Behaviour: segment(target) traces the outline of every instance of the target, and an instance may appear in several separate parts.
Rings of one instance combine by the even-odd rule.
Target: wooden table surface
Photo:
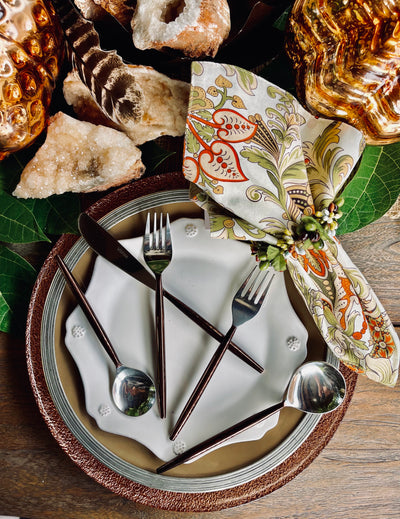
[[[350,407],[332,440],[311,465],[286,485],[265,497],[242,506],[212,513],[181,513],[159,510],[137,504],[113,494],[81,471],[61,449],[50,433],[40,414],[33,397],[27,373],[23,342],[1,333],[0,338],[0,515],[23,516],[30,519],[60,518],[67,519],[128,519],[216,518],[264,519],[268,518],[291,519],[357,519],[387,519],[400,518],[400,383],[393,389],[383,387],[360,376]],[[375,223],[357,232],[342,238],[345,249],[373,286],[399,332],[400,328],[400,222],[385,217]],[[33,257],[39,265],[48,251],[42,249]]]

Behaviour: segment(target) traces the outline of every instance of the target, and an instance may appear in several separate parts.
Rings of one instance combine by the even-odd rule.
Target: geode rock
[[[286,49],[295,69],[297,96],[306,109],[314,114],[347,122],[362,131],[368,144],[386,144],[400,141],[400,0],[296,0],[290,16],[287,30]]]

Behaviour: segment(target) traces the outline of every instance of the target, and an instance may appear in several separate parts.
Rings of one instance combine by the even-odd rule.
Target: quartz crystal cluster
[[[62,33],[51,3],[46,0],[0,0],[0,159],[29,145],[44,129],[51,96],[59,70],[63,52]]]
[[[293,7],[288,24],[286,48],[295,68],[297,96],[307,110],[316,115],[345,121],[362,131],[368,144],[384,144],[400,141],[400,4],[398,0],[297,0]]]

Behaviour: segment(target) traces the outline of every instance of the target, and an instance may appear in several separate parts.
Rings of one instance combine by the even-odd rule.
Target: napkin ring
[[[286,270],[286,260],[291,253],[296,258],[298,254],[305,255],[307,250],[313,249],[318,250],[322,249],[325,245],[325,241],[332,241],[336,234],[336,230],[338,226],[338,220],[342,215],[340,208],[344,202],[343,197],[339,197],[330,202],[325,200],[323,204],[323,208],[313,214],[303,216],[298,223],[293,223],[280,234],[275,245],[264,242],[251,242],[251,252],[259,263],[260,270],[263,270],[271,266],[276,270],[281,271]]]

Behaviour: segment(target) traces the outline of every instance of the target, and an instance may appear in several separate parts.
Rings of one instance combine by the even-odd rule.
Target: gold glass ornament
[[[53,7],[48,0],[0,0],[0,160],[32,143],[45,127],[48,110],[63,54],[63,35]]]
[[[400,141],[400,0],[296,0],[290,16],[287,31],[286,48],[295,68],[297,96],[307,110],[316,115],[345,121],[362,131],[368,144],[385,144]]]

